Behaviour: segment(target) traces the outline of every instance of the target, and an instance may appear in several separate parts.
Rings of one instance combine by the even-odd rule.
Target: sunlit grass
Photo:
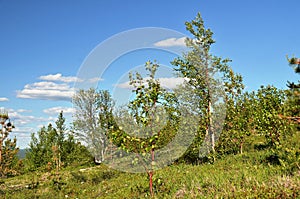
[[[295,171],[292,175],[288,175],[277,166],[269,165],[263,161],[268,151],[261,151],[259,152],[253,152],[241,155],[231,155],[217,161],[213,164],[192,165],[180,164],[167,167],[157,171],[154,176],[154,189],[156,198],[295,198],[300,197],[300,171]],[[110,169],[104,165],[99,166],[82,168],[70,167],[63,170],[58,174],[54,172],[35,172],[12,178],[5,179],[1,185],[1,197],[12,198],[150,198],[148,187],[147,174],[133,174],[116,171]]]

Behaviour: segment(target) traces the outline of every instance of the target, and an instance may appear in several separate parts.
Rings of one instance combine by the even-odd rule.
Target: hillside
[[[26,150],[28,149],[19,149],[18,154],[17,155],[19,159],[24,159],[26,155]]]
[[[188,50],[181,55],[170,59],[159,53],[158,59],[167,59],[171,66],[172,72],[160,72],[164,64],[148,58],[140,72],[137,67],[116,70],[123,73],[117,84],[109,83],[115,88],[94,87],[84,86],[85,89],[75,89],[58,100],[72,101],[74,107],[65,111],[59,106],[45,109],[41,112],[51,115],[48,119],[38,119],[37,122],[47,122],[47,125],[33,123],[35,117],[26,116],[29,125],[40,127],[27,141],[29,150],[19,150],[17,146],[17,137],[9,139],[10,132],[20,133],[21,123],[16,123],[16,130],[11,122],[19,113],[30,112],[26,107],[17,110],[18,114],[10,114],[12,108],[0,109],[0,115],[2,130],[0,134],[0,198],[29,198],[85,198],[126,198],[245,198],[300,198],[300,128],[298,120],[300,113],[300,82],[295,83],[293,78],[275,78],[279,82],[287,82],[286,90],[275,86],[269,79],[255,91],[252,84],[244,84],[243,75],[231,68],[231,59],[215,54],[212,46],[215,42],[211,29],[206,27],[200,12],[193,20],[184,23],[189,37],[154,39],[150,46],[160,46],[157,50],[171,52],[160,47],[162,41],[168,42],[175,39],[176,44],[163,46],[185,46]],[[26,84],[25,88],[38,87],[32,93],[46,93],[44,86],[55,92],[60,86],[55,82],[62,82],[63,93],[71,91],[66,83],[74,82],[94,82],[94,75],[87,78],[86,73],[82,79],[79,71],[78,77],[65,77],[61,74],[41,76],[38,83]],[[300,58],[286,55],[287,63],[298,75],[300,72]],[[129,94],[124,101],[118,101],[117,88],[126,89]],[[85,62],[97,66],[94,61],[87,61],[93,56],[105,61],[107,57],[104,52],[96,56],[92,52]],[[115,79],[119,74],[114,72],[108,79],[96,74],[97,81]],[[138,36],[137,29],[131,42],[135,45],[136,38],[147,38],[143,35]],[[114,170],[103,163],[109,161],[120,170]],[[128,44],[120,41],[114,43],[121,49]],[[108,51],[113,50],[114,44],[104,42]],[[146,28],[147,35],[165,35],[152,32]],[[19,136],[20,146],[25,146],[25,139]],[[128,63],[122,59],[116,59],[122,66]],[[72,122],[68,124],[66,119],[72,115]],[[57,121],[51,116],[58,113]],[[52,95],[44,98],[52,101]],[[174,78],[166,73],[174,73]],[[113,61],[111,65],[120,65]],[[172,165],[161,168],[168,163]],[[145,58],[138,56],[139,61]],[[144,47],[133,50],[143,50]],[[1,100],[9,101],[7,97]],[[129,77],[123,82],[125,76]]]
[[[289,173],[285,172],[281,167],[267,163],[265,159],[269,151],[261,151],[239,155],[230,155],[223,159],[218,160],[213,164],[192,165],[180,164],[172,165],[156,172],[154,176],[154,182],[155,198],[300,198],[300,170]],[[103,165],[90,167],[69,167],[63,170],[57,175],[53,172],[39,172],[29,173],[22,176],[6,179],[1,181],[1,188],[0,194],[1,198],[150,198],[149,194],[146,174],[136,174],[124,173],[112,170]]]

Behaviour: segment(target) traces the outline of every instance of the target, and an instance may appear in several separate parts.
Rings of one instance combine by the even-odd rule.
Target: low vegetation
[[[267,150],[239,155],[230,155],[225,158],[217,160],[214,164],[205,163],[200,165],[181,164],[175,164],[155,172],[153,182],[155,198],[298,198],[300,195],[300,171],[287,172],[282,169],[280,165],[272,164],[266,160],[270,154]],[[4,198],[93,198],[151,198],[150,196],[147,179],[144,174],[135,174],[125,173],[109,169],[104,165],[89,167],[85,166],[73,167],[68,167],[62,170],[58,173],[54,172],[44,172],[38,171],[13,178],[2,180],[0,195]]]

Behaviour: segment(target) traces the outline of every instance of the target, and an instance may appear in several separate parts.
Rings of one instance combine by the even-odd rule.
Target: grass
[[[242,155],[230,155],[223,159],[218,160],[213,164],[191,165],[183,164],[171,165],[155,172],[154,181],[155,198],[300,198],[300,170],[296,171],[290,174],[285,173],[277,166],[270,165],[264,162],[266,151],[261,151],[257,152],[253,152]],[[150,198],[148,187],[148,182],[146,174],[133,174],[116,171],[109,168],[104,165],[84,168],[69,167],[61,171],[57,174],[54,172],[34,172],[12,178],[5,179],[0,182],[0,198],[110,198]]]

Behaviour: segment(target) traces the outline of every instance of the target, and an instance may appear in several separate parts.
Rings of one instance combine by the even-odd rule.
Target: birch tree
[[[79,90],[75,95],[73,99],[73,103],[76,110],[74,117],[73,128],[74,133],[75,131],[75,137],[79,138],[82,142],[89,150],[95,158],[96,162],[100,163],[104,161],[104,155],[108,145],[108,141],[106,137],[107,132],[111,124],[112,118],[112,114],[114,103],[108,91],[103,90],[97,91],[92,88],[88,90]]]
[[[192,162],[204,153],[215,151],[215,140],[219,137],[215,133],[217,128],[221,128],[221,126],[213,121],[214,115],[216,115],[216,111],[220,111],[220,114],[224,114],[225,110],[215,106],[220,100],[224,105],[232,96],[239,95],[243,89],[242,79],[240,75],[234,74],[228,63],[232,60],[222,58],[212,55],[211,50],[211,45],[215,43],[212,31],[204,26],[204,22],[199,12],[194,20],[190,22],[186,22],[186,28],[193,37],[186,38],[186,44],[189,49],[187,53],[183,54],[183,58],[177,58],[171,63],[175,66],[179,76],[188,79],[187,83],[184,87],[189,87],[191,91],[188,97],[183,95],[182,99],[183,103],[187,103],[199,117],[199,125],[195,141],[194,142],[187,153]],[[204,141],[207,146],[206,152],[199,150],[201,145],[202,147]]]

